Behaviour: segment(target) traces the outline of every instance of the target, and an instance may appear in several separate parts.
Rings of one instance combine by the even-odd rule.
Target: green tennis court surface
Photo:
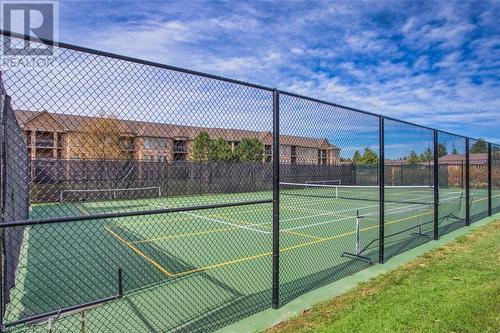
[[[111,296],[117,294],[117,268],[123,268],[124,298],[100,306],[100,311],[85,311],[86,332],[109,330],[106,323],[113,322],[112,329],[118,329],[116,322],[122,323],[121,330],[136,331],[163,331],[180,327],[189,328],[209,316],[216,326],[239,308],[268,308],[271,297],[272,204],[253,205],[139,216],[31,226],[25,230],[16,286],[11,292],[12,301],[7,308],[6,323],[35,315]],[[356,200],[329,195],[321,190],[298,191],[284,189],[281,196],[280,245],[280,265],[283,299],[291,298],[309,285],[308,278],[322,278],[324,274],[346,274],[341,268],[356,261],[361,265],[369,264],[355,258],[343,257],[343,253],[358,253],[375,261],[378,257],[378,202],[371,200],[372,191]],[[432,190],[393,190],[386,198],[386,252],[394,254],[416,241],[428,241],[433,235],[433,206],[415,203],[416,199],[432,202]],[[139,210],[271,198],[271,192],[92,202],[45,204],[33,205],[31,214],[33,218],[52,217],[56,211],[72,215],[92,214],[128,210]],[[457,223],[463,224],[465,200],[461,189],[441,189],[440,231]],[[472,196],[471,213],[485,211],[487,204],[486,190],[474,190]],[[56,319],[53,327],[80,328],[80,313]]]

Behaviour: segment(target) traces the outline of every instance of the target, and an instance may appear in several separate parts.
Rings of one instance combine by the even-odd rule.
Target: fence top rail
[[[460,137],[464,139],[470,138],[468,137],[467,136],[454,133],[439,129],[438,128],[438,132],[443,134],[455,136]]]
[[[332,102],[326,101],[320,99],[314,98],[299,94],[296,93],[279,90],[280,94],[281,94],[306,100],[336,107],[345,109],[357,112],[376,117],[386,117],[382,115],[358,109],[343,105]]]
[[[436,129],[426,126],[417,124],[407,121],[395,118],[388,116],[382,116],[387,120],[402,123],[408,125],[417,127],[431,131],[433,131]]]
[[[1,29],[0,34],[2,36],[20,39],[28,41],[46,44],[80,52],[136,63],[155,67],[184,73],[235,84],[272,92],[277,91],[282,94],[294,97],[305,99],[311,101],[325,104],[369,115],[383,118],[430,130],[435,130],[435,128],[417,124],[391,117],[350,107],[335,103],[302,95],[273,88],[267,86],[207,73],[161,63],[100,50],[52,40],[44,38],[39,38],[33,39],[33,37],[28,35]],[[467,136],[439,130],[442,133],[459,136],[464,138],[468,138]]]
[[[89,215],[63,216],[58,217],[20,220],[0,223],[0,229],[24,226],[29,226],[62,223],[69,223],[93,220],[99,220],[111,218],[129,217],[147,215],[154,215],[170,213],[184,212],[204,210],[220,208],[227,208],[232,207],[247,206],[273,203],[272,199],[260,200],[244,201],[205,205],[176,207],[170,208],[162,208],[146,210],[129,211],[125,211],[105,213],[101,213]]]

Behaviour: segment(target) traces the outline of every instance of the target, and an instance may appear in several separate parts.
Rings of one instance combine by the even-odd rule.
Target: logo
[[[2,57],[2,63],[3,67],[16,68],[46,68],[54,65],[56,49],[55,41],[58,36],[58,6],[57,2],[45,1],[30,2],[24,1],[2,1],[1,6],[2,30],[28,36],[25,38],[17,38],[15,35],[11,36],[3,36]]]

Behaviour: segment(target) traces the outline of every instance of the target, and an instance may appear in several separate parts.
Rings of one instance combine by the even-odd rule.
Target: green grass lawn
[[[459,238],[453,242],[428,253],[403,266],[362,284],[345,294],[320,304],[290,320],[279,324],[266,332],[500,332],[500,221],[496,221]]]

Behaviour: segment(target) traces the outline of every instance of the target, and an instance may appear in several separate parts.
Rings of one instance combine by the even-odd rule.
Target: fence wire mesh
[[[476,222],[488,216],[488,145],[486,141],[479,139],[480,140],[470,139],[469,142],[469,151],[470,193],[469,203],[470,209],[470,222]]]
[[[353,273],[430,240],[438,234],[444,234],[466,224],[466,207],[470,207],[472,222],[488,215],[488,203],[494,212],[500,212],[500,145],[491,145],[491,170],[488,166],[488,144],[482,140],[470,140],[467,165],[465,138],[439,131],[436,143],[431,129],[260,86],[64,45],[56,47],[56,64],[51,70],[2,68],[0,152],[1,157],[2,259],[1,328],[5,331],[123,332],[212,331],[259,311],[284,304],[302,294]],[[438,148],[438,183],[434,184],[434,143]],[[3,36],[3,42],[21,47],[24,38]],[[470,203],[466,203],[466,170],[470,170]],[[438,202],[433,197],[436,186],[440,189]],[[439,214],[437,224],[433,217],[436,208]]]
[[[491,172],[492,176],[492,213],[496,213],[500,212],[500,145],[493,144],[492,147],[492,161],[491,159],[492,168]]]
[[[29,189],[28,184],[29,162],[28,156],[26,152],[18,149],[19,146],[26,146],[22,133],[17,123],[14,111],[12,108],[10,98],[3,93],[0,98],[1,106],[1,112],[0,116],[1,124],[1,145],[0,152],[4,163],[1,164],[1,191],[2,221],[9,222],[19,220],[24,220],[29,218]],[[2,288],[10,289],[15,286],[16,275],[15,273],[19,266],[20,257],[22,245],[22,236],[25,231],[24,226],[13,227],[2,231],[2,253],[8,253],[8,256],[2,256]],[[11,302],[11,295],[8,293],[2,293],[2,312],[4,308],[3,305]],[[0,85],[0,91],[4,92],[3,86]]]
[[[433,235],[433,207],[434,203],[433,196],[433,130],[393,120],[386,119],[384,123],[385,147],[385,159],[384,163],[386,172],[385,181],[385,258],[389,258],[432,239]],[[391,167],[394,163],[403,172],[401,180],[401,187],[391,191],[391,185],[393,181]],[[392,196],[398,197],[397,203],[392,203]]]
[[[439,235],[444,235],[461,227],[465,226],[465,207],[466,203],[465,198],[465,138],[455,135],[439,131],[438,136],[439,177],[440,181],[439,188]]]
[[[369,265],[369,261],[378,259],[378,215],[368,216],[378,211],[378,183],[369,182],[353,173],[361,167],[377,171],[378,151],[378,117],[357,112],[351,110],[282,93],[280,97],[280,283],[280,300],[283,304],[303,293],[365,268]],[[312,165],[327,169],[333,164],[336,171],[317,177],[309,171]],[[366,215],[363,219],[356,217]]]
[[[47,316],[65,309],[102,300],[102,304],[86,312],[86,331],[209,331],[271,305],[271,228],[270,222],[272,173],[268,148],[272,141],[272,92],[244,85],[60,47],[56,66],[49,72],[4,69],[5,88],[10,96],[27,144],[19,142],[15,151],[29,154],[31,162],[29,181],[32,219],[53,220],[46,224],[31,224],[17,234],[17,241],[22,243],[14,287],[4,292],[12,298],[5,310],[3,323],[8,326],[20,321],[37,322],[37,316]],[[53,323],[56,331],[79,331],[79,317],[62,312]],[[11,248],[5,248],[5,258],[16,258]],[[9,265],[6,269],[6,278],[15,272]],[[123,271],[122,279],[118,282],[118,269]],[[167,212],[182,207],[181,212]],[[23,40],[10,39],[15,44]],[[124,294],[119,296],[119,284]]]

